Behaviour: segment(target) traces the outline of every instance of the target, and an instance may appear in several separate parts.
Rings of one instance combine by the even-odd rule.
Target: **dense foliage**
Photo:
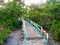
[[[0,43],[2,43],[7,40],[8,36],[12,29],[13,30],[17,28],[18,28],[18,24],[20,27],[18,20],[19,17],[20,19],[21,15],[24,15],[23,11],[24,13],[23,9],[24,10],[21,5],[17,5],[17,1],[15,0],[12,1],[14,2],[10,2],[6,4],[4,8],[0,8]]]

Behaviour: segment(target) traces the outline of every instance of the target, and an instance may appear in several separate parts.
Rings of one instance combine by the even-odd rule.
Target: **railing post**
[[[46,40],[47,45],[48,43],[48,34],[46,32],[47,37]]]

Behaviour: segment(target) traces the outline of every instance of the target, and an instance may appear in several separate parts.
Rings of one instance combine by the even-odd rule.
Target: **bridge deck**
[[[46,45],[45,39],[41,39],[41,36],[36,32],[34,27],[30,25],[26,20],[25,22],[26,30],[28,35],[30,39],[26,41],[28,42],[27,43],[26,45],[30,44],[28,45]]]
[[[28,36],[32,38],[33,37],[40,37],[40,35],[35,31],[34,27],[33,27],[26,21],[25,23],[26,29]]]

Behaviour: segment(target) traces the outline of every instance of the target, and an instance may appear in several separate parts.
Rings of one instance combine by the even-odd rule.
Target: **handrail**
[[[40,26],[34,22],[28,19],[24,19],[27,21],[33,26],[35,27],[37,32],[39,33],[41,37],[45,39],[47,44],[48,44],[48,33],[45,33],[47,32],[43,30],[42,26]]]

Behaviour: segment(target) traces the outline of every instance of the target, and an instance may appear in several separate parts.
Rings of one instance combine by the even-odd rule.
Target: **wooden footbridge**
[[[21,31],[21,29],[11,32],[10,36],[9,34],[10,38],[8,40],[7,44],[2,44],[5,45],[48,45],[48,33],[47,35],[46,31],[44,31],[42,27],[32,21],[28,19],[22,19],[23,24],[22,29],[24,31]]]

